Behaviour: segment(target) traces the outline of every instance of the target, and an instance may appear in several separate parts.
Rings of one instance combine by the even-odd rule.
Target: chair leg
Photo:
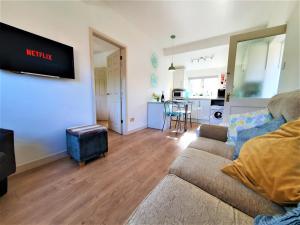
[[[181,129],[181,115],[179,115],[178,117],[177,115],[177,120],[179,124],[178,123],[177,134],[178,132],[178,127],[180,131]]]
[[[185,123],[182,119],[181,121],[181,116],[179,117],[180,127],[180,131],[182,131],[182,122]],[[184,118],[183,117],[183,119],[184,119]]]
[[[7,181],[7,177],[5,178],[4,179],[0,181],[0,197],[7,193],[7,184],[8,186]]]
[[[169,129],[171,129],[172,116],[170,116],[170,118]]]
[[[163,126],[161,131],[163,132],[165,124],[166,116],[164,118]]]
[[[176,126],[177,124],[176,129],[176,135],[178,133],[178,129],[180,125],[180,122],[178,125],[178,118],[180,117],[176,116]]]
[[[190,116],[190,126],[192,129],[192,124],[191,113]]]

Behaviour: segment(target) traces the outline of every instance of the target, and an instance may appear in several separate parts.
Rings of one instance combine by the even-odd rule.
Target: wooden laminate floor
[[[109,151],[106,157],[95,160],[81,168],[69,158],[65,158],[39,168],[9,178],[9,189],[8,194],[0,198],[0,224],[6,225],[15,224],[38,225],[51,224],[110,224],[115,225],[124,223],[136,207],[167,173],[169,166],[176,157],[195,137],[194,129],[188,132],[177,135],[173,132],[167,131],[163,133],[157,130],[146,129],[126,136],[122,136],[112,132],[109,133]]]

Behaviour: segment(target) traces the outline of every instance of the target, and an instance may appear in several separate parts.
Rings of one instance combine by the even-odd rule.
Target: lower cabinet
[[[148,102],[147,113],[147,124],[148,128],[161,129],[163,128],[164,118],[164,103],[158,102]],[[169,119],[167,116],[166,121],[164,128],[165,129],[167,129],[169,125]]]
[[[208,121],[209,123],[210,114],[210,110],[211,100],[200,100],[200,102],[198,114],[198,119],[201,120]]]
[[[197,121],[198,119],[199,103],[199,100],[191,100],[192,104],[192,108],[191,113],[192,121],[195,122],[199,122]]]
[[[192,121],[198,123],[209,123],[210,113],[210,108],[211,100],[207,99],[199,100],[200,99],[196,100],[190,100],[192,103],[192,112],[191,110],[192,117]]]

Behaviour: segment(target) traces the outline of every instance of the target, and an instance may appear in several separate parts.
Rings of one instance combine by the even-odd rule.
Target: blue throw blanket
[[[299,205],[295,208],[289,209],[284,215],[266,216],[258,215],[260,216],[255,217],[254,221],[254,225],[300,225],[300,203],[297,204]]]

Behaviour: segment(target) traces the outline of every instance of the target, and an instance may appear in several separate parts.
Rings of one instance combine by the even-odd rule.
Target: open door
[[[108,120],[108,116],[107,97],[107,74],[105,66],[100,68],[95,68],[94,74],[95,76],[95,87],[96,107],[96,113],[97,121],[102,120]]]
[[[113,53],[107,57],[107,93],[108,115],[108,127],[112,130],[118,133],[122,134],[122,124],[121,119],[122,121],[121,108],[121,55],[120,50],[117,50],[117,51]]]
[[[286,25],[270,28],[257,31],[231,36],[230,41],[228,62],[226,91],[224,115],[224,120],[227,121],[230,114],[249,112],[258,110],[267,106],[269,99],[277,93],[282,64],[283,51],[285,41]]]

